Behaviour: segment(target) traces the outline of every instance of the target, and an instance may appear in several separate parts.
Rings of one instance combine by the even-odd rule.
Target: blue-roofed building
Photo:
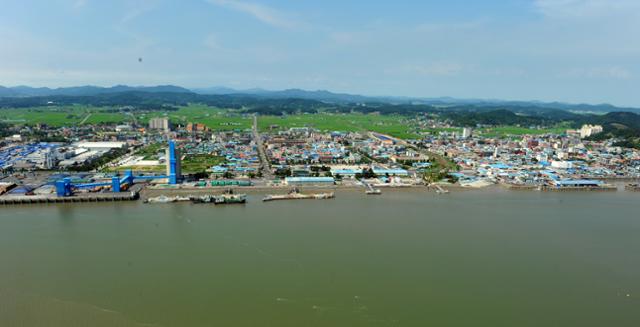
[[[332,169],[331,172],[333,176],[339,175],[345,177],[353,177],[357,174],[362,173],[362,170],[354,169]]]
[[[286,177],[285,180],[285,184],[290,185],[331,185],[335,184],[335,179],[332,177]]]
[[[391,169],[373,168],[374,175],[375,174],[379,176],[383,175],[396,176],[408,176],[409,174],[410,173],[406,170],[402,169]]]

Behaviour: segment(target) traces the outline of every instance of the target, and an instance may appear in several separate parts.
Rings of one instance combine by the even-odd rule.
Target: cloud
[[[223,7],[247,14],[264,23],[275,27],[284,28],[293,28],[297,26],[297,22],[289,17],[284,13],[274,8],[258,3],[235,0],[206,0],[211,4]]]
[[[632,78],[633,76],[632,72],[625,68],[620,66],[606,66],[602,67],[596,67],[584,69],[576,69],[570,70],[559,75],[560,77],[575,78],[585,78],[601,80],[603,79],[616,80],[627,80]]]
[[[535,0],[534,3],[535,8],[544,15],[553,18],[598,18],[610,16],[619,16],[638,17],[640,12],[640,1],[636,0]]]
[[[203,45],[207,48],[211,50],[219,50],[222,48],[219,41],[217,36],[213,34],[210,34],[205,37],[203,41]]]
[[[428,64],[412,64],[406,65],[396,68],[386,70],[387,73],[394,74],[400,74],[405,75],[405,74],[425,76],[454,76],[459,74],[463,71],[464,67],[460,64],[452,62],[435,62]]]
[[[88,2],[88,0],[75,0],[73,3],[73,8],[78,9],[80,9],[86,6]]]

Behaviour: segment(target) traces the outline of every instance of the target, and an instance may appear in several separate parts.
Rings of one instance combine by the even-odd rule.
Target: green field
[[[41,123],[56,127],[67,126],[76,126],[81,124],[118,124],[131,122],[134,118],[126,112],[113,112],[112,108],[103,108],[84,106],[53,106],[49,107],[0,109],[0,122],[15,124],[33,125]],[[163,111],[139,112],[135,113],[138,123],[146,125],[152,117],[168,117],[173,124],[203,123],[213,130],[242,130],[251,128],[252,121],[250,117],[245,117],[234,112],[202,105],[191,105],[180,108],[176,111]]]
[[[219,157],[206,154],[198,154],[194,155],[186,155],[184,159],[181,164],[182,171],[186,173],[194,173],[208,171],[212,167],[220,164],[226,160],[222,157]]]
[[[479,130],[482,136],[489,137],[500,137],[515,136],[532,135],[555,134],[560,134],[565,132],[569,128],[566,126],[560,126],[548,128],[540,128],[540,129],[520,127],[516,126],[502,126],[500,127],[486,128]]]
[[[252,125],[251,117],[241,115],[231,111],[207,106],[205,105],[192,104],[185,107],[180,107],[178,111],[156,112],[151,112],[137,116],[139,123],[147,123],[151,118],[158,117],[167,117],[174,124],[178,123],[184,125],[188,123],[200,123],[204,124],[212,130],[241,130],[250,129]]]
[[[310,127],[323,131],[360,132],[372,131],[404,139],[419,138],[421,134],[429,134],[436,135],[443,131],[461,133],[461,128],[438,128],[428,129],[420,128],[417,121],[411,118],[399,115],[384,115],[351,113],[347,114],[325,113],[314,114],[300,114],[281,116],[260,116],[258,120],[258,127],[263,132],[285,130],[294,127]],[[54,127],[69,126],[76,126],[82,124],[119,124],[133,121],[133,115],[126,112],[113,112],[112,108],[103,108],[77,105],[11,109],[0,109],[0,122],[19,125],[23,124],[32,125],[43,123]],[[175,111],[142,111],[133,113],[139,124],[146,125],[151,118],[158,117],[168,117],[173,124],[185,125],[189,123],[203,123],[213,131],[238,130],[246,130],[252,127],[252,116],[240,114],[236,111],[217,108],[198,104],[191,104],[181,107]],[[541,129],[512,126],[479,129],[475,132],[487,137],[502,137],[556,133],[562,133],[569,127],[561,125],[555,127]]]
[[[21,125],[34,125],[39,123],[43,123],[52,126],[70,126],[79,124],[82,119],[87,116],[87,112],[88,108],[83,106],[71,106],[69,107],[41,107],[31,108],[9,109],[0,109],[0,121],[7,123]]]
[[[25,108],[0,109],[0,121],[7,123],[21,125],[34,125],[40,123],[55,127],[68,126],[76,126],[82,124],[122,123],[132,120],[126,114],[118,112],[112,112],[108,109],[95,107],[76,105],[78,106],[57,106],[47,107]]]
[[[318,114],[304,114],[284,116],[260,116],[258,120],[258,126],[261,131],[266,132],[273,130],[282,130],[297,127],[311,127],[323,131],[360,132],[371,131],[406,139],[419,137],[417,128],[413,127],[415,122],[403,116],[395,115],[386,116],[371,114],[344,114],[320,113]]]
[[[157,155],[162,151],[164,151],[167,147],[168,146],[165,142],[164,144],[160,143],[154,143],[141,148],[135,152],[135,155],[144,157],[144,160],[157,160],[159,156]]]

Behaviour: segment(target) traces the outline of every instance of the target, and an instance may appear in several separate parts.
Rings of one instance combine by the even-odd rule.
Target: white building
[[[149,120],[149,129],[152,130],[162,130],[166,132],[169,132],[171,128],[168,118],[153,118]]]
[[[115,127],[115,131],[118,132],[124,132],[131,131],[132,129],[131,125],[126,125],[127,124],[123,125],[118,125]]]
[[[473,128],[465,127],[464,129],[463,127],[462,138],[468,138],[472,137],[473,130],[471,129]]]
[[[570,169],[574,168],[574,164],[572,162],[568,161],[554,161],[551,163],[551,167],[559,169]]]
[[[582,138],[586,138],[599,133],[603,132],[603,127],[600,125],[583,125],[580,130],[580,137]]]
[[[80,142],[74,145],[79,148],[83,148],[91,150],[95,150],[102,151],[114,149],[120,149],[126,147],[127,144],[124,142]]]

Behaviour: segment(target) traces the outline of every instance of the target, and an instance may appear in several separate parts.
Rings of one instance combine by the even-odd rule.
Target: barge
[[[298,189],[292,189],[289,193],[281,195],[268,195],[263,198],[263,202],[282,200],[293,200],[314,199],[318,200],[323,199],[331,199],[335,197],[335,192],[325,193],[304,194],[300,193]]]

